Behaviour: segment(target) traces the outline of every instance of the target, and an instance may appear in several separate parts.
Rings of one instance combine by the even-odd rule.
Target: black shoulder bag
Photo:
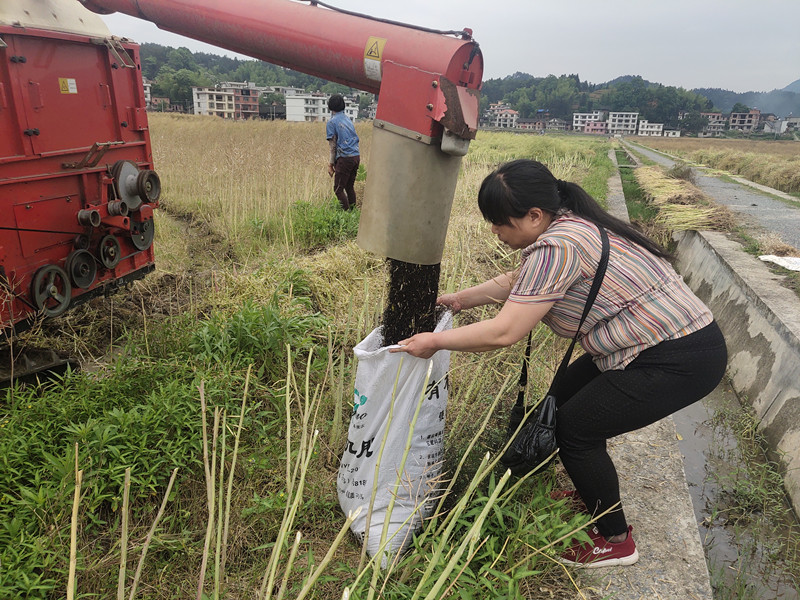
[[[594,279],[575,335],[555,375],[547,394],[530,415],[520,430],[519,427],[526,413],[524,398],[527,381],[527,368],[531,347],[531,334],[529,334],[525,356],[523,361],[516,404],[512,407],[507,431],[509,438],[513,438],[500,460],[516,476],[523,476],[544,466],[554,457],[558,449],[555,436],[556,414],[556,399],[553,393],[567,368],[582,326],[594,302],[605,275],[609,253],[609,241],[605,228],[599,227],[602,244],[602,253]]]

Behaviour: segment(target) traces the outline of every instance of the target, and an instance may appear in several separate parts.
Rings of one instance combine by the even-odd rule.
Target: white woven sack
[[[355,386],[353,411],[349,427],[347,444],[339,468],[337,488],[341,508],[346,515],[361,507],[361,512],[351,525],[351,530],[362,540],[369,526],[366,538],[367,551],[372,557],[379,551],[385,522],[388,518],[385,552],[390,555],[406,548],[412,542],[412,535],[434,508],[433,501],[442,465],[445,416],[448,393],[447,376],[450,358],[450,351],[439,351],[429,360],[416,358],[404,353],[389,353],[389,347],[381,347],[382,337],[380,329],[375,329],[353,350],[358,360]],[[439,320],[435,332],[452,328],[452,314],[448,312]],[[405,465],[402,464],[413,419],[419,405],[419,410]],[[369,509],[376,478],[375,496],[371,513]],[[394,495],[394,504],[389,515],[390,503]],[[376,476],[379,457],[380,465]]]

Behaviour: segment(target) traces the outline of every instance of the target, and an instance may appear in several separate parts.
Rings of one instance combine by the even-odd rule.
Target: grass
[[[96,299],[39,329],[19,344],[41,342],[76,353],[91,368],[53,381],[8,388],[0,405],[0,597],[60,598],[75,568],[75,597],[110,597],[120,588],[130,596],[141,557],[135,597],[152,599],[197,597],[200,586],[208,598],[292,597],[341,598],[345,586],[351,598],[388,597],[532,597],[543,587],[570,598],[584,595],[553,557],[588,521],[548,496],[553,486],[563,484],[563,473],[552,470],[530,481],[508,482],[495,464],[503,445],[506,413],[514,399],[509,374],[517,374],[522,348],[512,348],[479,356],[456,354],[452,357],[444,466],[450,491],[411,551],[389,572],[361,560],[361,546],[349,536],[336,497],[336,474],[346,432],[355,368],[350,349],[380,322],[387,278],[383,259],[363,253],[353,242],[358,213],[343,213],[334,205],[325,166],[324,132],[319,124],[243,123],[156,114],[150,119],[156,164],[164,184],[163,207],[156,215],[156,273],[114,296]],[[611,166],[605,142],[482,133],[463,162],[442,264],[442,291],[468,286],[515,265],[519,258],[497,243],[476,209],[477,187],[498,163],[521,156],[542,159],[560,178],[576,180],[602,200]],[[563,343],[540,327],[530,374],[531,394],[540,395],[552,377]],[[497,308],[487,307],[458,315],[461,324],[492,314]],[[369,152],[369,130],[359,127],[363,155]],[[77,471],[83,471],[78,502],[74,502]],[[70,543],[72,510],[76,544]]]

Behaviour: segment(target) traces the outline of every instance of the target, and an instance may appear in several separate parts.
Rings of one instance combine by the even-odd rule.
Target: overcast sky
[[[337,7],[442,30],[471,28],[482,50],[485,63],[484,79],[503,77],[518,71],[540,76],[577,73],[583,81],[602,83],[623,75],[641,75],[645,80],[688,89],[700,87],[722,88],[738,92],[778,90],[800,78],[800,0],[604,0],[398,0],[392,1],[358,0],[326,0]],[[224,50],[159,30],[155,26],[122,14],[103,16],[113,34],[132,38],[139,43],[154,42],[170,46],[185,46],[194,51],[232,55]]]

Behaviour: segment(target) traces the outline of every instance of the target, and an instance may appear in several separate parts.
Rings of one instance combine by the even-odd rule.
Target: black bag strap
[[[607,233],[603,227],[598,226],[602,244],[602,251],[598,265],[575,336],[573,337],[569,347],[558,368],[548,391],[549,395],[568,367],[568,366],[581,329],[593,305],[604,278],[609,258],[610,246]],[[532,331],[528,337],[527,345],[521,371],[516,406],[524,406],[525,389],[527,385],[528,373],[528,365],[532,340]]]

